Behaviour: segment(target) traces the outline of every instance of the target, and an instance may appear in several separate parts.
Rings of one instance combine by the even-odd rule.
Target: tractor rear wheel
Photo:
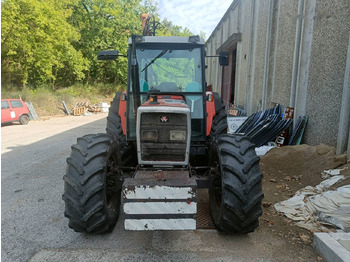
[[[210,139],[214,140],[218,135],[227,133],[227,127],[228,129],[227,120],[227,116],[226,112],[225,107],[222,102],[221,98],[218,93],[214,92],[213,95],[214,95],[215,107],[215,115],[213,119],[211,130],[209,137]]]
[[[117,92],[111,104],[107,118],[107,122],[106,133],[110,135],[117,141],[121,144],[125,143],[126,139],[124,134],[122,128],[121,118],[118,113],[119,109],[120,99],[121,92]]]
[[[97,233],[103,233],[112,231],[118,219],[120,206],[122,185],[123,183],[121,170],[117,168],[122,165],[122,158],[118,141],[113,141],[112,137],[106,134],[97,134],[95,135],[87,135],[77,139],[77,144],[73,145],[70,157],[67,160],[67,170],[64,178],[64,190],[63,199],[65,202],[65,215],[69,220],[69,226],[78,232]]]
[[[259,166],[259,158],[255,152],[255,146],[250,142],[248,138],[242,135],[235,135],[225,134],[217,138],[213,143],[210,162],[212,170],[213,182],[212,186],[209,191],[211,211],[214,222],[218,230],[224,233],[246,233],[251,232],[260,225],[258,219],[262,214],[261,202],[264,196],[262,189],[262,176]]]

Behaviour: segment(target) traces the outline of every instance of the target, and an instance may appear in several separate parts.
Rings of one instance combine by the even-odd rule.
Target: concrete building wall
[[[350,129],[350,101],[344,98],[344,94],[350,94],[347,74],[350,72],[350,39],[350,0],[234,0],[225,14],[207,41],[207,55],[217,55],[219,51],[231,51],[236,48],[237,56],[235,68],[235,104],[244,106],[249,114],[271,107],[271,103],[279,103],[283,107],[291,106],[295,108],[295,120],[302,115],[309,115],[309,122],[305,131],[304,142],[313,145],[324,143],[330,145],[337,145],[338,153],[345,150],[349,143]],[[222,70],[214,57],[207,60],[207,83],[213,85],[214,91],[221,92]],[[228,46],[228,40],[235,42]]]
[[[312,51],[310,65],[309,82],[309,86],[306,105],[306,113],[309,117],[308,131],[305,135],[308,142],[312,144],[322,143],[336,145],[343,89],[344,78],[350,31],[350,0],[339,0],[337,1],[317,1],[315,14],[312,44]]]
[[[256,27],[255,51],[254,56],[254,74],[251,88],[252,92],[252,112],[261,111],[266,106],[263,105],[264,89],[264,79],[266,59],[266,51],[267,45],[266,41],[268,28],[269,24],[269,15],[270,1],[257,1],[255,6],[256,12],[256,22],[254,26]]]
[[[292,80],[293,70],[293,62],[295,45],[296,37],[296,25],[298,17],[298,1],[293,0],[287,1],[281,0],[277,3],[279,6],[279,13],[278,27],[277,38],[275,68],[273,92],[273,100],[269,102],[279,103],[284,107],[289,106],[290,96],[290,92]]]

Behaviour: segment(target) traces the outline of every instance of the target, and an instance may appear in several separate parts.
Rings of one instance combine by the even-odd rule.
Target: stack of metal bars
[[[286,129],[289,128],[292,123],[292,119],[282,119],[282,113],[281,106],[277,105],[276,107],[255,113],[248,117],[244,123],[237,129],[235,133],[242,133],[251,138],[251,142],[255,144],[258,147],[266,144],[271,141],[274,141],[277,136]]]

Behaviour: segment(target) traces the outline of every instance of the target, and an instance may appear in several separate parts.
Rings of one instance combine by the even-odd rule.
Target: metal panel
[[[181,187],[161,186],[157,185],[152,187],[147,185],[148,186],[142,186],[133,188],[133,190],[124,191],[124,195],[126,199],[169,199],[188,199],[193,197],[192,188],[190,187]]]
[[[195,230],[196,228],[196,220],[194,219],[156,219],[158,220],[150,219],[126,219],[124,225],[125,229],[128,230]]]
[[[191,136],[188,134],[191,134],[191,124],[190,109],[187,107],[181,107],[159,106],[142,106],[138,108],[137,115],[136,135],[137,141],[137,147],[138,163],[144,165],[188,165],[189,159],[190,142]],[[144,113],[153,113],[151,114],[160,113],[172,113],[185,114],[187,117],[187,135],[185,157],[183,161],[182,160],[174,161],[159,161],[143,160],[141,153],[142,152],[140,135],[141,131],[141,115]]]
[[[141,157],[143,161],[178,161],[182,162],[185,160],[187,141],[187,136],[191,134],[187,133],[187,114],[171,113],[155,113],[149,112],[141,114],[140,125],[141,139],[140,137],[141,147]],[[184,133],[180,140],[176,140],[172,139],[171,132],[175,131]],[[159,121],[164,117],[165,117],[166,122]],[[150,133],[154,134],[150,138]]]
[[[124,204],[124,210],[125,214],[131,214],[129,215],[138,214],[195,214],[197,211],[197,204],[194,202],[188,202],[190,203],[184,202],[129,202]]]
[[[142,42],[147,43],[173,43],[177,44],[184,43],[182,44],[190,43],[189,41],[189,37],[173,36],[142,36]],[[199,42],[196,43],[200,44],[204,45],[204,40],[201,38]],[[128,40],[130,46],[132,41],[130,37]]]
[[[125,230],[196,230],[197,198],[196,194],[197,186],[195,178],[189,178],[189,170],[179,169],[173,170],[142,169],[137,171],[134,178],[126,178],[123,187],[123,208],[125,215]]]
[[[31,120],[34,120],[39,119],[39,118],[32,103],[30,102],[25,102],[29,110],[29,116]]]

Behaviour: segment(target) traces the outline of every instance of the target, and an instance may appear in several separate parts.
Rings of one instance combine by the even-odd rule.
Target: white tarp
[[[343,186],[334,191],[326,191],[336,183],[344,179],[344,175],[336,175],[341,172],[335,171],[327,172],[332,177],[323,181],[318,185],[316,187],[308,186],[296,192],[295,196],[287,200],[275,204],[274,206],[277,211],[282,213],[289,218],[297,222],[296,225],[314,231],[320,230],[320,224],[332,225],[345,231],[350,231],[350,185]]]
[[[264,155],[269,151],[274,148],[275,148],[275,146],[263,145],[265,146],[257,147],[255,149],[257,156],[262,156]]]

